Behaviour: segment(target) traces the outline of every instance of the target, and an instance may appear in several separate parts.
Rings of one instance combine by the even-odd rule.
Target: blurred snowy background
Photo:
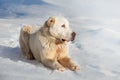
[[[0,80],[54,80],[120,80],[120,26],[120,0],[0,0]],[[26,60],[21,53],[19,46],[18,40],[20,28],[25,24],[36,25],[43,25],[44,21],[49,17],[54,15],[61,16],[65,16],[70,22],[70,26],[77,34],[75,41],[70,43],[70,54],[75,61],[80,65],[81,69],[80,71],[76,72],[74,72],[67,70],[63,73],[58,71],[52,71],[46,68],[41,64],[39,62],[35,61]]]

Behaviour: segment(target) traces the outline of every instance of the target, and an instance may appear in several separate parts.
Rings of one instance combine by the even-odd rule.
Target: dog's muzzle
[[[65,39],[61,39],[62,42],[67,41],[67,42],[72,41],[75,39],[76,34],[77,33],[73,32],[71,34],[71,39],[67,40]]]

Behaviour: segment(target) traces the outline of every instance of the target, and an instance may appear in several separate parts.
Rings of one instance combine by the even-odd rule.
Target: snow
[[[118,11],[115,12],[115,14],[112,12],[112,16],[114,14],[115,15],[111,17],[109,13],[110,18],[106,17],[106,13],[101,15],[97,13],[96,14],[95,16],[88,16],[93,13],[91,11],[90,14],[86,13],[87,9],[89,11],[93,9],[93,7],[101,8],[100,7],[100,5],[105,1],[101,0],[102,1],[94,0],[95,2],[96,3],[91,2],[89,5],[88,2],[89,0],[82,2],[86,5],[82,5],[78,7],[84,7],[85,11],[82,9],[79,10],[85,12],[82,13],[78,11],[74,10],[76,7],[74,6],[69,8],[68,6],[72,3],[74,2],[72,1],[67,4],[68,5],[61,4],[65,2],[64,1],[56,0],[57,1],[49,0],[42,0],[42,3],[39,4],[39,1],[36,6],[36,2],[33,3],[34,5],[30,5],[33,4],[29,2],[28,3],[23,0],[18,4],[19,3],[13,1],[12,5],[16,6],[17,5],[18,5],[13,13],[14,14],[3,14],[7,11],[0,12],[0,65],[0,80],[120,80],[120,27],[120,21],[119,17],[120,17],[119,13],[117,14]],[[21,25],[27,24],[31,25],[38,26],[42,25],[47,18],[52,15],[62,15],[66,17],[70,22],[70,26],[77,34],[75,41],[69,43],[69,51],[71,56],[76,62],[76,63],[80,65],[81,69],[80,71],[72,72],[74,71],[67,70],[63,72],[62,72],[55,70],[54,71],[49,69],[45,67],[40,63],[34,60],[29,60],[25,59],[20,50],[18,41],[20,28],[23,26]],[[0,9],[5,10],[4,9],[8,3],[4,2],[8,0],[1,0],[0,4],[3,3],[3,4]],[[115,0],[113,3],[112,0],[111,0],[109,5],[107,6],[113,6],[116,2],[117,4],[113,8],[116,8],[119,1]],[[72,11],[76,12],[72,14],[66,11],[65,10],[70,10],[73,9]],[[23,15],[15,14],[18,12],[22,12],[26,14],[27,15]],[[109,1],[105,0],[107,4],[104,3],[105,10],[104,8],[103,13],[106,9],[105,5],[109,4],[107,2]],[[75,4],[79,2],[78,0],[76,0]],[[94,6],[94,4],[99,4],[98,6]],[[90,8],[86,7],[84,6],[91,6]],[[45,13],[50,10],[51,10],[49,13]],[[34,10],[33,14],[31,11],[34,9]],[[3,16],[1,18],[1,15],[5,15]],[[81,3],[82,1],[83,0],[80,0]],[[111,8],[111,10],[115,11]],[[52,8],[55,7],[56,5],[56,8]],[[66,9],[62,10],[64,8]],[[98,3],[101,2],[100,4]]]

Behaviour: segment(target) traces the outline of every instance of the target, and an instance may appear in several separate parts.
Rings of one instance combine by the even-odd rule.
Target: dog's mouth
[[[63,39],[62,39],[63,42],[67,40]]]
[[[64,43],[66,40],[64,39],[56,39],[56,44]]]
[[[56,39],[56,44],[58,44],[66,42],[72,41],[72,40],[60,39]]]
[[[63,42],[67,41],[68,42],[72,40],[61,39],[62,43]]]

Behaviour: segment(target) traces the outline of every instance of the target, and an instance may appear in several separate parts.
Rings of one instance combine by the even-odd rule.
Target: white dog
[[[68,43],[69,41],[73,41],[75,37],[76,33],[72,31],[69,27],[69,22],[63,17],[57,16],[53,16],[48,19],[40,29],[36,30],[32,29],[34,28],[30,26],[26,26],[22,27],[20,34],[20,36],[19,40],[21,49],[24,55],[29,59],[34,59],[34,58],[42,63],[46,66],[51,67],[49,68],[56,69],[62,71],[64,71],[66,67],[67,68],[74,71],[80,69],[79,66],[77,66],[69,56],[68,53]]]

